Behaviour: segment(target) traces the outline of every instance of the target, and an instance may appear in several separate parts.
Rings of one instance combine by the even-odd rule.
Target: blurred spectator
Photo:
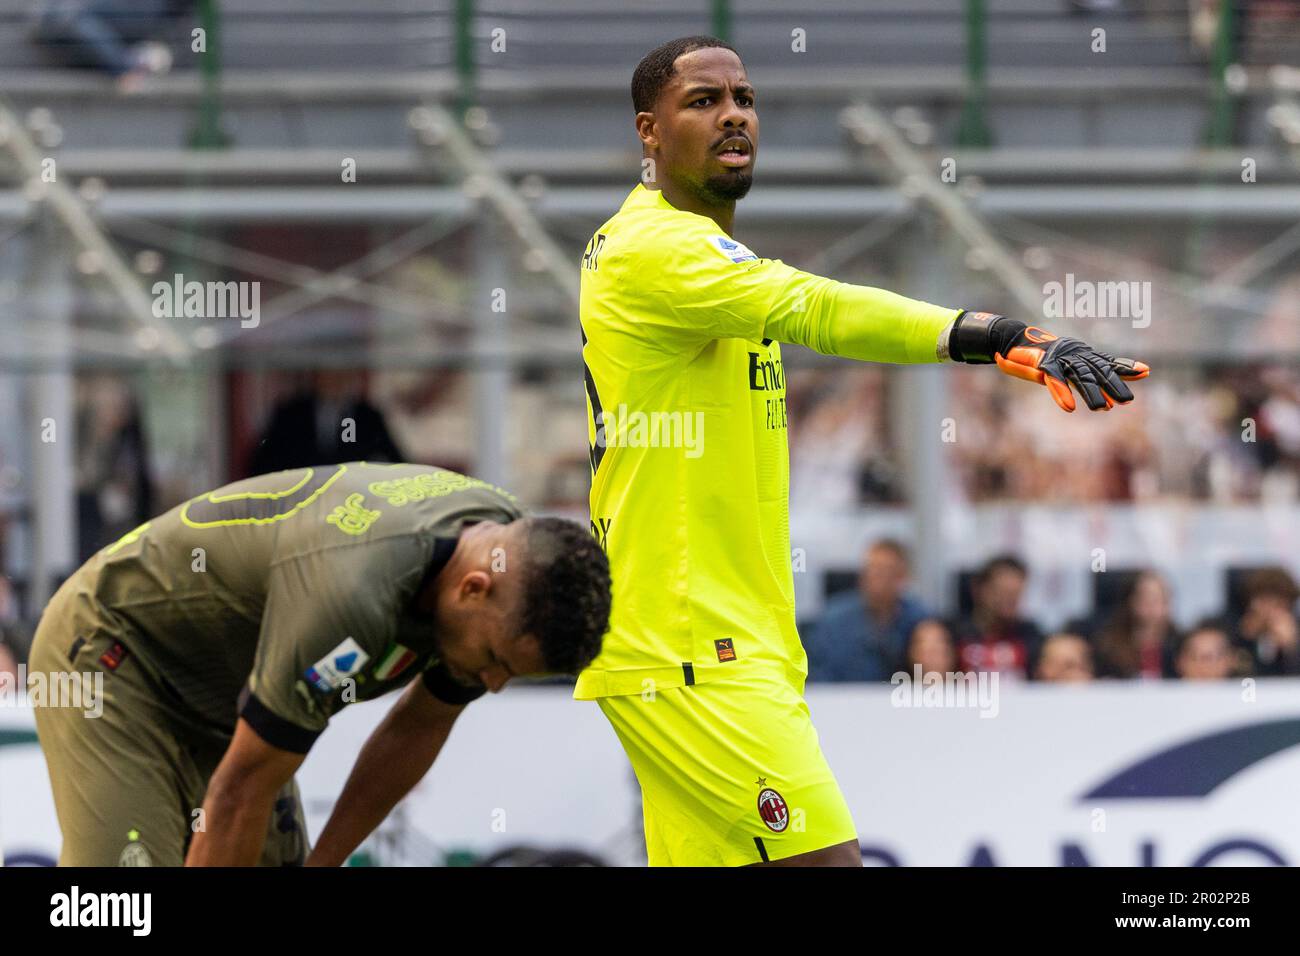
[[[1297,499],[1297,485],[1300,474],[1300,377],[1294,369],[1265,368],[1259,379],[1268,390],[1258,409],[1258,432],[1255,443],[1262,471],[1260,490],[1262,499],[1286,502]]]
[[[1086,639],[1076,634],[1060,633],[1048,637],[1043,644],[1037,660],[1034,676],[1039,681],[1063,683],[1086,682],[1093,680],[1094,672],[1092,651]]]
[[[360,394],[357,375],[347,372],[316,372],[313,390],[295,395],[277,405],[251,457],[251,473],[255,475],[290,469],[360,460],[375,462],[400,462],[406,460],[389,432],[383,413]]]
[[[958,623],[957,632],[961,669],[965,671],[996,671],[1009,676],[1026,677],[1029,660],[1036,654],[1042,638],[1041,631],[1034,623],[1020,616],[1020,606],[1028,571],[1023,562],[1011,555],[1002,555],[989,560],[981,569],[972,584],[974,606],[970,616]]]
[[[11,583],[7,577],[0,575],[0,677],[7,675],[16,676],[18,660],[14,642],[17,635],[15,626],[18,619],[17,601]]]
[[[922,677],[931,673],[944,675],[956,672],[958,661],[954,639],[946,624],[937,618],[925,618],[916,624],[912,631],[908,642],[906,656],[903,662],[903,670],[910,676],[914,676],[914,668],[919,664]]]
[[[49,0],[40,15],[34,33],[35,41],[48,49],[69,66],[97,69],[114,77],[123,92],[135,92],[148,75],[165,72],[171,67],[171,53],[167,46],[156,41],[177,19],[190,13],[197,0]]]
[[[1278,567],[1257,570],[1248,577],[1245,586],[1247,607],[1236,627],[1235,644],[1248,651],[1255,674],[1269,676],[1300,674],[1300,629],[1295,612],[1296,601],[1300,596],[1300,588],[1285,569]]]
[[[829,600],[823,614],[805,637],[805,646],[809,660],[809,679],[816,681],[869,681],[888,680],[898,661],[904,656],[908,639],[914,628],[928,613],[920,602],[905,593],[910,577],[909,557],[903,545],[893,539],[883,539],[872,544],[865,552],[856,590],[836,595]]]
[[[796,511],[806,508],[825,510],[848,509],[860,504],[902,501],[903,487],[895,460],[898,453],[890,441],[887,410],[889,376],[881,366],[853,366],[846,368],[793,369],[789,371],[787,400],[791,411],[791,509]]]
[[[19,604],[18,597],[11,581],[7,576],[0,574],[0,643],[9,643],[10,647],[14,646],[20,621]]]
[[[1118,611],[1099,631],[1094,639],[1098,676],[1127,679],[1140,677],[1155,679],[1174,676],[1173,655],[1179,636],[1172,622],[1168,586],[1162,577],[1154,571],[1143,571],[1134,581]]]
[[[105,375],[78,380],[76,390],[77,420],[77,482],[78,538],[80,560],[85,561],[100,548],[153,517],[154,497],[141,409],[129,387],[119,379]]]
[[[11,681],[16,679],[18,675],[17,671],[18,665],[15,655],[1,638],[0,640],[0,678],[7,678]]]
[[[1175,660],[1175,666],[1178,676],[1186,680],[1222,680],[1232,676],[1234,663],[1228,636],[1222,628],[1214,624],[1201,624],[1188,633],[1179,646]]]

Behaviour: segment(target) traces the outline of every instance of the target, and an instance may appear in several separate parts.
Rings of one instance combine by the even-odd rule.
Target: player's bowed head
[[[610,572],[607,558],[587,529],[574,522],[552,517],[527,517],[505,525],[484,521],[465,528],[447,564],[428,583],[417,599],[417,607],[434,618],[438,653],[450,677],[469,686],[479,685],[496,692],[513,676],[579,673],[598,655],[610,612]]]

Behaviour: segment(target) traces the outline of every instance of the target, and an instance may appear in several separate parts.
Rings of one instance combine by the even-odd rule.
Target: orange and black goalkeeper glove
[[[1071,386],[1078,392],[1090,410],[1107,410],[1115,405],[1128,403],[1135,397],[1126,382],[1145,378],[1149,373],[1148,365],[1126,358],[1118,358],[1102,352],[1075,338],[1061,337],[1005,316],[988,313],[962,312],[955,322],[948,339],[948,351],[952,360],[972,364],[996,364],[1007,374],[1046,386],[1057,404],[1067,412],[1074,412],[1076,405]]]

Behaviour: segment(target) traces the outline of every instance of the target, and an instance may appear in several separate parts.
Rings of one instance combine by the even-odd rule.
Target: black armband
[[[434,697],[443,702],[455,706],[464,706],[486,693],[486,687],[474,687],[461,684],[452,678],[440,662],[423,671],[422,677],[425,687]]]
[[[1012,342],[1027,326],[1023,323],[1005,316],[991,313],[963,311],[955,321],[948,339],[948,349],[951,360],[968,364],[993,364],[995,354],[1005,354]]]

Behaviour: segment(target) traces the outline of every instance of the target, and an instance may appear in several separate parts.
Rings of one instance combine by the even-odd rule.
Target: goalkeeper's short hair
[[[704,35],[693,35],[666,42],[645,55],[634,70],[631,88],[634,110],[639,113],[652,111],[664,87],[675,74],[675,62],[681,56],[699,49],[720,48],[739,54],[731,45],[715,37]]]

